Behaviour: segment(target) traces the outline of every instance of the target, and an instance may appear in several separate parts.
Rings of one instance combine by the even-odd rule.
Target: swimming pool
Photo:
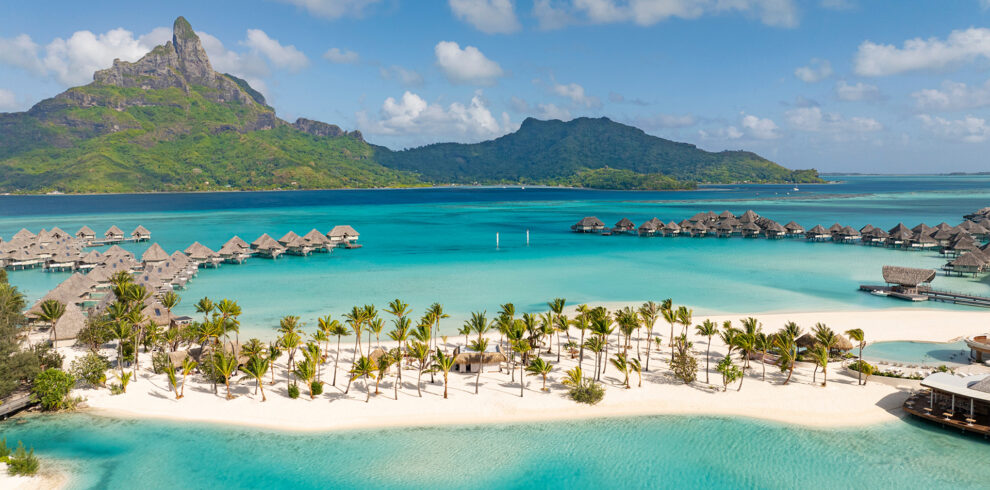
[[[863,349],[863,357],[868,361],[875,362],[880,361],[915,364],[930,366],[946,365],[950,367],[968,365],[969,349],[964,341],[941,343],[909,341],[893,341],[877,342],[869,344]],[[854,349],[853,354],[858,353]]]

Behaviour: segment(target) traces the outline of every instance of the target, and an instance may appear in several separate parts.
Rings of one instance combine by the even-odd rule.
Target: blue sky
[[[363,131],[368,141],[399,149],[439,141],[475,142],[514,131],[526,117],[566,119],[583,116],[603,116],[637,126],[654,135],[695,144],[709,150],[750,149],[791,168],[815,167],[823,171],[896,172],[989,171],[986,155],[990,149],[990,0],[921,1],[807,0],[285,0],[199,1],[174,0],[167,2],[4,2],[0,9],[0,111],[26,110],[35,102],[91,80],[92,70],[108,66],[114,58],[133,60],[169,37],[172,20],[183,14],[199,33],[216,69],[244,77],[263,92],[282,118],[308,117]]]

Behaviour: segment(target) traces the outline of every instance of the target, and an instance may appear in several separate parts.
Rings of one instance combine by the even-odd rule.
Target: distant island
[[[695,188],[699,183],[823,183],[816,170],[790,170],[749,151],[707,152],[692,145],[651,136],[637,128],[602,118],[580,118],[570,121],[526,119],[517,132],[476,144],[440,143],[398,152],[366,142],[359,131],[345,131],[335,125],[299,118],[293,124],[278,118],[263,96],[242,79],[214,71],[197,35],[184,17],[174,22],[173,38],[133,63],[115,60],[112,67],[95,72],[93,83],[68,90],[21,113],[0,113],[0,193],[91,193],[396,187],[454,184],[518,184],[567,186],[604,189],[671,190]]]

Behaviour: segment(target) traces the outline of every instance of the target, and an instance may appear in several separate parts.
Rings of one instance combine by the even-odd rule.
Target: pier
[[[891,266],[884,266],[882,270],[884,280],[888,285],[860,285],[858,289],[879,296],[887,296],[915,302],[922,301],[937,301],[969,306],[983,307],[990,308],[990,297],[984,297],[963,293],[933,289],[929,285],[936,276],[936,271],[929,269],[919,269]]]
[[[4,401],[0,406],[0,420],[5,420],[11,416],[38,404],[38,402],[34,400],[31,394],[13,397]]]

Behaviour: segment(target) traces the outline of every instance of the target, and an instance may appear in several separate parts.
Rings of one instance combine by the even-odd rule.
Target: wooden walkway
[[[33,401],[31,395],[25,395],[5,400],[0,405],[0,420],[4,420],[17,413],[32,406],[37,404],[37,402]]]
[[[985,297],[953,292],[936,290],[928,288],[919,288],[916,294],[901,293],[888,286],[872,285],[860,285],[859,290],[872,293],[877,292],[885,293],[878,295],[888,296],[911,301],[936,301],[971,306],[990,308],[990,297]]]

